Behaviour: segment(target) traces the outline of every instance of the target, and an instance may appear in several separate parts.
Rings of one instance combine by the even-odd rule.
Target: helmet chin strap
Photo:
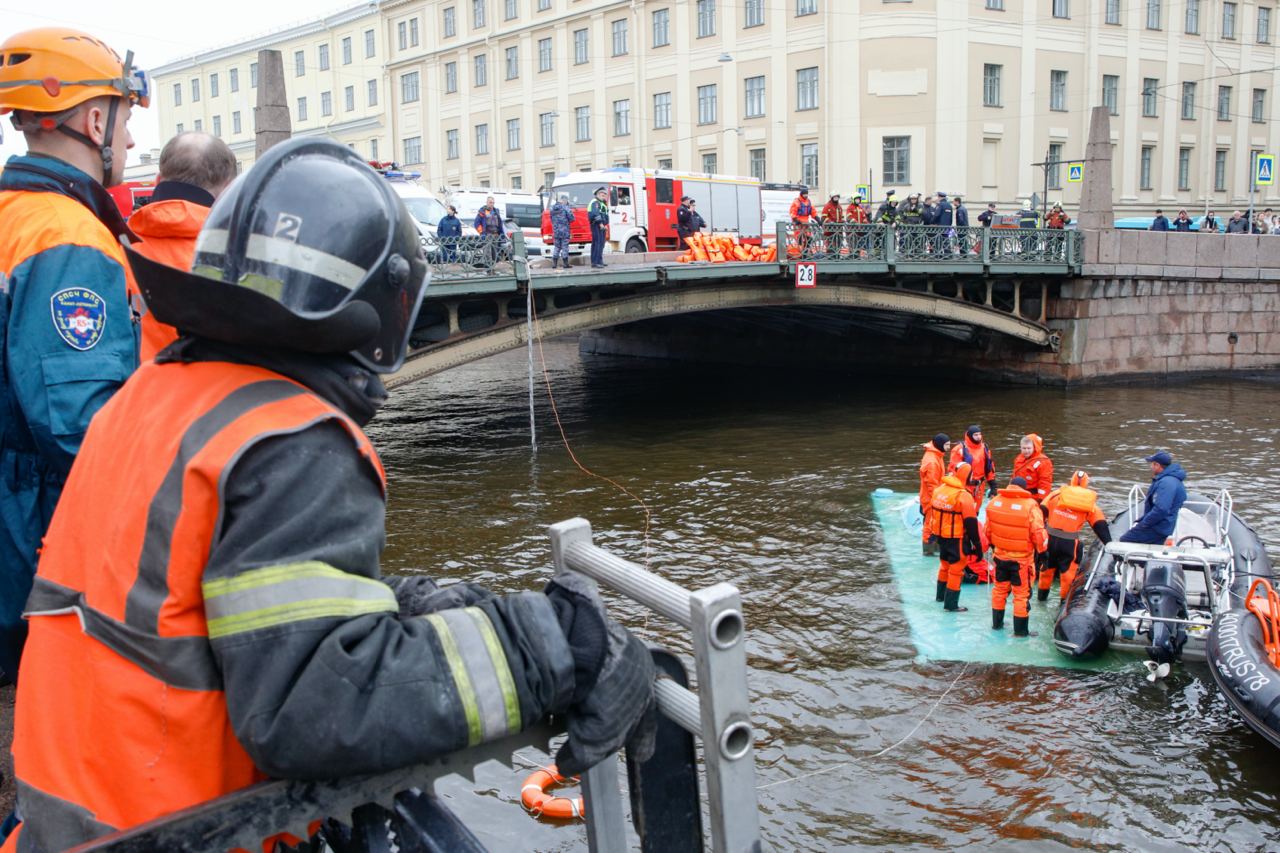
[[[91,138],[85,134],[66,126],[65,122],[76,112],[76,107],[54,116],[44,115],[31,124],[42,130],[56,130],[98,151],[101,157],[103,166],[102,184],[108,187],[111,180],[114,158],[112,146],[115,122],[121,98],[112,97],[110,102],[103,142],[100,146]],[[24,124],[23,129],[32,126]]]

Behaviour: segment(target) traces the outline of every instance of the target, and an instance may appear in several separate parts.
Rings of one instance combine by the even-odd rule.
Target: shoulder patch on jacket
[[[51,310],[54,326],[59,335],[68,345],[77,350],[86,351],[94,347],[101,339],[106,321],[106,304],[102,297],[88,288],[74,287],[57,291],[51,298]]]

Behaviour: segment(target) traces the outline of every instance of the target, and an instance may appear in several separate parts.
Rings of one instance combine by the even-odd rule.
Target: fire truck
[[[570,231],[570,244],[590,244],[590,229],[587,218],[587,207],[599,187],[607,189],[610,219],[605,250],[619,252],[673,251],[678,249],[677,212],[681,197],[687,195],[696,200],[697,210],[711,232],[736,233],[745,244],[761,243],[762,206],[760,182],[753,178],[623,167],[568,173],[556,177],[542,221],[543,243],[553,244],[553,231],[548,210],[562,194],[567,194],[575,212]]]
[[[135,210],[147,204],[150,200],[155,188],[154,181],[144,180],[142,181],[128,181],[109,188],[108,192],[127,221]]]

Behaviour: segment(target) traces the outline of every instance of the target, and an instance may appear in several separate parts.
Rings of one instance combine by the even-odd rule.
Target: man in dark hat
[[[963,441],[953,445],[951,459],[952,466],[961,461],[967,462],[972,468],[968,488],[976,503],[980,507],[983,500],[983,489],[985,484],[988,497],[994,497],[997,490],[994,460],[990,448],[984,440],[980,426],[975,424],[968,427]]]
[[[591,228],[591,267],[597,269],[607,266],[603,260],[603,254],[609,223],[608,190],[602,186],[595,191],[594,196],[588,207],[588,221]]]
[[[683,250],[689,249],[688,238],[694,231],[691,220],[690,198],[687,194],[680,198],[680,204],[677,210],[677,221],[678,249]]]
[[[1121,542],[1153,544],[1164,544],[1174,533],[1179,512],[1186,499],[1185,479],[1186,473],[1182,466],[1174,460],[1168,451],[1162,450],[1144,458],[1150,465],[1152,480],[1146,494],[1142,515],[1137,519],[1130,519],[1131,527],[1120,538]]]

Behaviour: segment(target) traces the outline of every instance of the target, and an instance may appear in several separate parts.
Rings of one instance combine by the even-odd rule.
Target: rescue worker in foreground
[[[926,530],[936,540],[940,563],[937,579],[936,600],[944,603],[944,610],[951,612],[964,612],[969,608],[959,606],[959,597],[967,558],[981,554],[980,535],[976,505],[964,485],[969,474],[968,465],[962,462],[946,475],[932,494]]]
[[[1023,436],[1020,442],[1020,453],[1013,462],[1012,477],[1020,477],[1027,483],[1026,488],[1038,502],[1043,502],[1053,488],[1053,463],[1043,451],[1043,440],[1038,434],[1032,433]]]
[[[929,512],[934,492],[941,483],[946,473],[945,454],[950,445],[950,438],[944,433],[939,433],[923,445],[924,452],[919,465],[920,491],[919,497],[921,514],[924,521],[922,528],[922,554],[927,555],[938,554],[937,537],[930,533]]]
[[[229,146],[217,137],[199,132],[185,132],[168,141],[161,152],[156,185],[150,201],[130,217],[129,227],[144,241],[135,246],[138,252],[155,261],[182,269],[190,269],[197,236],[207,217],[210,207],[236,176],[238,164]],[[159,323],[149,312],[141,317],[140,362],[146,362],[179,337],[175,328]]]
[[[984,440],[980,426],[975,424],[967,428],[963,441],[952,445],[951,464],[956,465],[961,462],[968,463],[971,469],[970,478],[966,485],[979,508],[983,499],[983,489],[985,483],[988,498],[994,496],[997,490],[994,460],[990,448]]]
[[[1088,488],[1089,476],[1085,471],[1076,471],[1067,485],[1051,492],[1042,503],[1048,542],[1045,564],[1039,575],[1038,596],[1039,601],[1047,601],[1055,572],[1060,578],[1060,598],[1066,598],[1074,581],[1083,552],[1080,534],[1085,525],[1091,526],[1099,541],[1105,545],[1112,539],[1105,515],[1098,506],[1096,492]]]
[[[0,455],[0,684],[15,680],[26,629],[20,615],[36,570],[37,551],[91,418],[137,367],[139,328],[130,298],[137,294],[118,238],[130,234],[117,206],[105,189],[122,181],[127,151],[134,144],[127,127],[133,105],[148,106],[147,77],[94,36],[67,28],[43,28],[15,34],[0,44],[0,110],[24,136],[28,153],[8,159],[0,179]]]
[[[552,205],[549,211],[549,217],[553,232],[552,268],[555,269],[562,265],[565,269],[569,269],[568,248],[571,235],[571,227],[574,216],[568,193],[561,193],[556,203]]]
[[[1150,465],[1153,480],[1148,488],[1141,517],[1120,538],[1121,542],[1153,544],[1164,544],[1175,531],[1178,514],[1186,499],[1186,490],[1184,484],[1186,473],[1179,463],[1174,462],[1170,453],[1162,450],[1145,458]]]
[[[992,588],[992,628],[1002,630],[1008,598],[1012,591],[1014,605],[1014,637],[1035,636],[1029,630],[1029,600],[1034,577],[1034,556],[1046,550],[1048,543],[1041,510],[1038,504],[1026,489],[1026,482],[1020,478],[1014,478],[1008,488],[1001,489],[987,506],[985,531],[991,543],[995,565],[995,582]]]
[[[525,728],[550,712],[566,712],[570,738],[556,759],[565,774],[580,773],[629,741],[641,759],[652,750],[652,664],[645,646],[608,618],[592,582],[579,574],[559,577],[542,593],[495,595],[465,582],[440,589],[424,576],[383,581],[378,562],[385,540],[385,476],[362,428],[386,397],[379,375],[398,368],[426,285],[427,263],[412,219],[388,184],[342,144],[315,138],[295,138],[270,149],[214,206],[200,238],[191,274],[130,254],[150,310],[185,334],[139,371],[95,418],[48,534],[27,615],[31,624],[27,667],[18,690],[14,757],[22,827],[3,850],[55,851],[205,801],[271,776],[304,779],[377,772],[422,761]],[[288,223],[290,252],[279,251],[281,223]]]

